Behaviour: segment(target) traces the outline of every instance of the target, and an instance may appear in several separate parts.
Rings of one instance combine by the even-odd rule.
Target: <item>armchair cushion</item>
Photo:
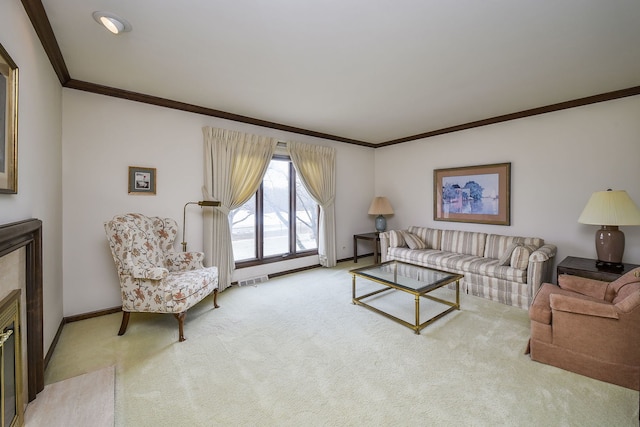
[[[615,281],[610,283],[607,290],[607,296],[611,297],[610,301],[616,304],[618,303],[640,289],[640,268],[637,268],[624,275]]]

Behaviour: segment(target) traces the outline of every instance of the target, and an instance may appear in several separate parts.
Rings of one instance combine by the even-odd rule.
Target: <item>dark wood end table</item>
[[[354,263],[357,263],[358,256],[357,251],[357,242],[360,238],[362,240],[373,241],[374,243],[374,263],[380,263],[379,245],[380,239],[379,232],[368,232],[370,233],[353,234],[354,258]]]
[[[597,260],[584,258],[574,257],[568,256],[557,267],[557,275],[566,274],[598,280],[602,281],[611,282],[628,272],[636,268],[640,267],[640,265],[630,264],[623,264],[623,268],[612,268],[600,267],[596,265]]]

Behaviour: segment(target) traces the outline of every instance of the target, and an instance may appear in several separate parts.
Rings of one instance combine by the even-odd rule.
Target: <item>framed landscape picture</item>
[[[129,179],[128,192],[129,194],[144,195],[156,195],[156,168],[148,168],[133,166],[129,166]]]
[[[434,170],[434,220],[440,221],[467,222],[500,225],[510,225],[510,175],[511,163],[496,164],[440,169]]]
[[[0,193],[6,193],[13,194],[17,193],[17,143],[18,121],[18,68],[2,45],[0,43]]]

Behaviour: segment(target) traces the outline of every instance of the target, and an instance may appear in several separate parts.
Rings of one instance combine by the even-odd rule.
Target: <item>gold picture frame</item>
[[[16,64],[0,43],[0,193],[17,194],[17,174],[18,108],[18,68]]]
[[[434,220],[439,221],[466,222],[499,225],[510,225],[510,185],[511,163],[494,164],[434,170]]]
[[[129,179],[128,190],[128,194],[141,195],[156,195],[156,168],[150,168],[134,166],[130,166],[128,175]]]

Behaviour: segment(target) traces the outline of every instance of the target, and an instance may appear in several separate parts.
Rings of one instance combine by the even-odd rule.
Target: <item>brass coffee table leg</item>
[[[356,295],[356,276],[354,275],[352,275],[352,304],[355,305],[356,305],[356,299],[355,301]]]
[[[415,295],[415,326],[414,330],[415,334],[420,334],[420,310],[419,305],[420,299],[420,295]]]

